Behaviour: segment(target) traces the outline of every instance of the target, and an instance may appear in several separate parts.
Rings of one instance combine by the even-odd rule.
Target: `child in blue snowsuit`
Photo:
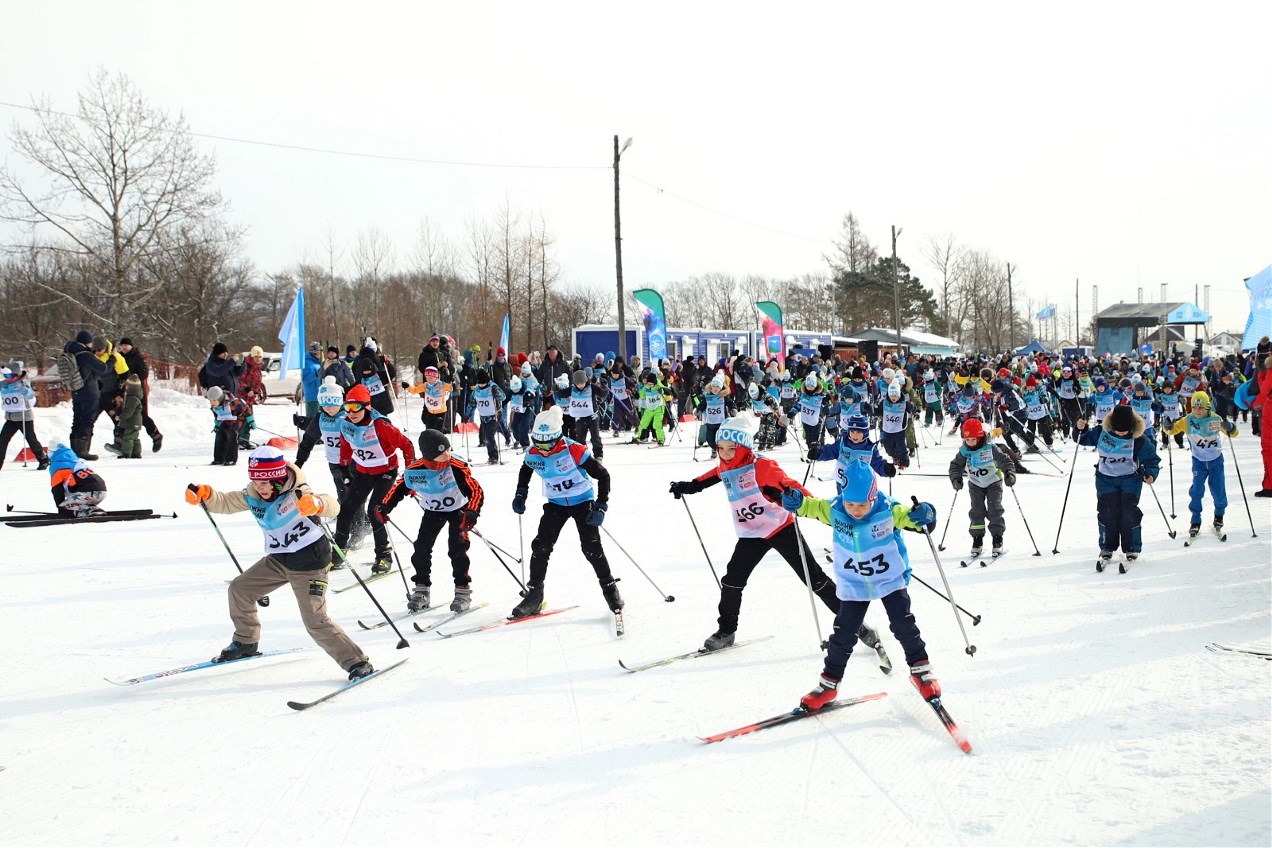
[[[1142,551],[1141,530],[1142,511],[1138,507],[1143,483],[1151,484],[1159,474],[1160,462],[1153,439],[1145,437],[1145,424],[1129,405],[1120,404],[1113,407],[1104,418],[1100,427],[1088,428],[1085,419],[1079,419],[1076,423],[1080,433],[1078,444],[1096,447],[1098,458],[1096,477],[1097,503],[1101,560],[1109,560],[1119,545],[1128,562],[1134,562]]]
[[[1220,438],[1223,433],[1230,438],[1237,433],[1236,424],[1211,413],[1211,400],[1205,391],[1195,390],[1191,397],[1191,413],[1175,422],[1169,431],[1170,435],[1187,434],[1191,448],[1193,481],[1189,489],[1191,521],[1189,531],[1190,536],[1196,536],[1200,530],[1203,495],[1208,481],[1214,506],[1214,527],[1217,533],[1222,531],[1224,515],[1227,505],[1225,467]]]
[[[879,476],[892,477],[897,473],[896,467],[883,459],[876,444],[869,438],[870,428],[869,419],[861,413],[845,418],[841,438],[826,445],[810,445],[807,456],[812,462],[836,459],[836,491],[841,492],[845,484],[850,463],[854,461],[865,461]]]
[[[484,368],[477,368],[474,377],[474,385],[465,409],[465,420],[470,420],[474,412],[478,413],[479,426],[487,452],[489,464],[499,464],[498,429],[502,420],[502,412],[505,396],[498,384],[491,381],[488,371]]]
[[[841,600],[818,685],[800,701],[804,710],[818,710],[834,699],[871,600],[881,600],[889,618],[891,631],[903,647],[913,683],[925,699],[940,697],[941,689],[931,669],[925,644],[911,612],[907,587],[911,572],[907,550],[900,531],[936,527],[936,510],[927,502],[910,509],[878,491],[878,478],[865,462],[855,461],[848,467],[846,485],[834,500],[812,499],[793,487],[784,490],[782,506],[801,517],[812,517],[833,528],[833,555],[837,597]]]

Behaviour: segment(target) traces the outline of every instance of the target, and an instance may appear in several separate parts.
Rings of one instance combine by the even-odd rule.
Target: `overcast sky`
[[[845,212],[853,211],[883,251],[893,223],[904,229],[898,250],[928,284],[936,280],[918,254],[925,238],[945,232],[1014,264],[1018,293],[1072,308],[1076,278],[1085,322],[1097,284],[1100,305],[1144,299],[1193,300],[1194,284],[1211,284],[1212,330],[1244,328],[1248,304],[1242,280],[1272,262],[1272,3],[604,3],[45,2],[8,4],[0,63],[0,101],[24,104],[41,95],[67,110],[96,67],[127,73],[154,107],[183,112],[197,133],[297,146],[480,165],[429,164],[300,151],[208,139],[232,220],[247,227],[247,254],[263,273],[322,256],[328,231],[348,250],[361,232],[377,227],[405,255],[423,218],[456,240],[471,217],[491,217],[503,202],[547,221],[566,282],[614,287],[612,136],[635,139],[621,160],[624,278],[629,289],[711,272],[791,276],[820,269]],[[31,114],[0,106],[0,161],[18,167],[6,129]]]

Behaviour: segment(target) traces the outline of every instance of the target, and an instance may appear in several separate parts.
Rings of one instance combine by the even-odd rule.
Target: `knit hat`
[[[1133,431],[1135,427],[1135,413],[1129,406],[1123,405],[1117,405],[1111,411],[1108,418],[1111,429],[1117,431]]]
[[[718,388],[722,388],[725,383],[725,375],[723,371],[719,371],[711,378],[710,384]]]
[[[871,503],[876,500],[878,493],[877,478],[867,462],[857,459],[849,462],[845,474],[845,484],[840,494],[841,502],[860,503]]]
[[[337,345],[333,344],[327,346],[326,351],[332,353],[339,354],[339,349]],[[254,351],[259,349],[255,348],[254,347]],[[259,355],[254,353],[253,355]]]
[[[101,352],[110,350],[111,344],[107,338],[103,336],[93,336],[91,345],[93,352]]]
[[[718,428],[715,438],[716,442],[729,442],[749,450],[754,450],[754,437],[758,423],[757,419],[753,416],[736,416],[728,420]]]
[[[894,381],[889,383],[887,390],[888,396],[898,398],[901,396],[901,383]]]
[[[254,449],[248,459],[248,475],[250,480],[276,480],[286,478],[288,471],[286,461],[281,451],[274,447],[266,445]]]
[[[506,356],[506,352],[503,347],[499,347],[496,351],[496,356]]]
[[[529,361],[527,361],[522,363],[521,368],[521,372],[522,376],[531,376],[532,372],[532,368]]]
[[[844,422],[844,428],[848,431],[856,431],[868,433],[870,429],[869,419],[863,415],[849,415]]]
[[[250,350],[250,355],[254,357],[263,357],[263,349],[258,345],[254,345]],[[125,340],[121,340],[120,344],[129,343]]]
[[[1031,375],[1026,379],[1025,384],[1027,388],[1035,388],[1038,383],[1037,379],[1032,375]]]
[[[810,373],[805,377],[804,384],[806,389],[813,390],[819,386],[817,378],[814,374]]]
[[[522,391],[522,382],[519,376],[513,375],[509,381],[509,390],[514,393]]]
[[[81,330],[76,333],[75,340],[76,342],[87,346],[92,343],[92,334],[86,330]]]
[[[424,373],[426,376],[430,374],[438,375],[440,373],[438,368],[434,366],[428,366],[424,369]]]
[[[1190,405],[1194,407],[1202,407],[1206,409],[1211,409],[1211,401],[1209,396],[1206,392],[1198,390],[1193,393],[1191,397]]]
[[[490,382],[489,372],[484,368],[477,368],[474,373],[474,380],[475,384],[482,385]]]
[[[320,407],[338,407],[344,402],[344,392],[336,382],[335,376],[326,376],[317,391],[317,402]]]
[[[432,334],[428,340],[430,343],[434,341],[439,341],[440,343],[440,337],[436,334]]]
[[[350,388],[343,399],[347,402],[358,402],[368,404],[371,402],[371,397],[368,389],[363,384],[357,384]]]
[[[308,348],[309,351],[321,351],[322,347],[321,342],[315,340],[309,343]]]
[[[426,460],[434,460],[444,452],[450,449],[450,443],[444,434],[434,429],[425,429],[418,438],[421,457]]]
[[[224,395],[224,390],[219,386],[211,386],[206,391],[206,396],[209,401],[219,403],[222,399]]]
[[[1096,376],[1093,381],[1093,385],[1097,388],[1105,387],[1107,384],[1107,382],[1103,376]]]
[[[228,347],[222,342],[217,341],[212,347],[211,354],[214,357],[228,353]]]
[[[126,345],[132,346],[133,344],[132,340],[128,337],[122,337],[119,341],[119,346]]]
[[[571,376],[571,382],[581,385],[586,383],[588,379],[588,376],[584,370],[574,370]]]
[[[531,440],[538,445],[554,444],[561,438],[563,421],[562,412],[558,406],[552,406],[536,415],[530,436]]]
[[[965,439],[979,439],[984,437],[985,433],[983,422],[980,419],[970,418],[963,422],[961,430],[961,436]]]

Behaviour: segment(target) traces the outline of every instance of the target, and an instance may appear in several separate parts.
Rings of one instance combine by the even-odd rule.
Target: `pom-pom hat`
[[[271,446],[262,446],[253,450],[248,459],[248,475],[250,480],[276,480],[285,478],[288,472],[286,460],[281,451]]]

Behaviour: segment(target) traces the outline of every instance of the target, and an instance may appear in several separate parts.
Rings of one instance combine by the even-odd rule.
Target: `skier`
[[[1236,424],[1212,413],[1209,395],[1198,388],[1191,394],[1191,413],[1174,423],[1170,435],[1187,433],[1191,448],[1193,481],[1189,489],[1191,521],[1189,529],[1189,537],[1197,537],[1201,524],[1202,501],[1208,481],[1214,508],[1213,526],[1216,532],[1221,534],[1228,500],[1226,493],[1225,465],[1221,444],[1221,432],[1230,438],[1237,434]]]
[[[716,433],[719,427],[724,424],[730,409],[735,409],[731,396],[726,387],[726,377],[724,371],[718,371],[705,386],[695,396],[695,405],[699,408],[706,433],[706,443],[711,446],[711,458],[716,458]]]
[[[418,385],[406,388],[408,392],[422,396],[423,402],[423,409],[421,413],[421,421],[426,429],[445,430],[448,416],[448,400],[453,388],[451,384],[440,379],[440,373],[438,367],[430,365],[424,368],[424,382]]]
[[[538,411],[539,396],[537,391],[532,391],[518,374],[510,378],[507,404],[510,414],[510,428],[513,439],[518,444],[517,453],[523,454],[529,447],[529,430],[531,422]]]
[[[407,465],[415,459],[414,446],[390,421],[371,408],[372,398],[366,386],[360,384],[352,387],[346,395],[344,405],[345,418],[340,421],[340,460],[346,492],[341,501],[334,542],[337,548],[345,551],[358,511],[367,508],[368,498],[371,504],[379,504],[396,480],[398,466],[397,451],[401,451]],[[372,516],[371,527],[375,545],[375,560],[372,567],[373,573],[382,574],[390,571],[392,550],[385,525]],[[336,553],[334,563],[343,564],[340,554]]]
[[[631,444],[639,444],[648,432],[652,432],[657,444],[661,446],[665,444],[665,436],[663,427],[665,403],[664,389],[659,385],[657,375],[651,371],[643,375],[638,402],[642,410],[641,417]]]
[[[938,427],[943,426],[944,420],[941,403],[944,390],[943,384],[938,380],[935,372],[930,368],[924,372],[922,389],[925,413],[923,426],[928,429],[934,421]]]
[[[1040,436],[1048,447],[1052,447],[1053,441],[1054,424],[1049,409],[1049,401],[1045,384],[1039,382],[1035,376],[1031,375],[1025,380],[1025,390],[1021,397],[1025,407],[1029,436],[1034,437]]]
[[[574,422],[573,440],[581,444],[587,444],[589,433],[591,438],[592,453],[598,461],[603,460],[603,446],[600,435],[599,410],[606,394],[599,384],[592,381],[583,369],[573,371],[571,377],[572,381],[568,411]]]
[[[50,458],[36,435],[34,424],[34,412],[36,397],[27,377],[23,361],[10,361],[3,371],[3,380],[0,384],[0,407],[3,411],[4,423],[0,431],[0,468],[4,463],[4,458],[11,440],[16,433],[22,432],[31,451],[38,463],[38,471],[49,468]]]
[[[716,435],[719,464],[693,480],[672,482],[669,491],[677,500],[723,482],[735,532],[738,538],[722,579],[717,631],[705,640],[703,649],[708,652],[734,645],[744,590],[751,574],[770,550],[776,551],[788,564],[801,582],[805,582],[805,567],[812,582],[811,590],[832,613],[840,610],[834,583],[823,571],[805,541],[798,535],[792,516],[778,509],[784,489],[791,488],[807,493],[800,483],[787,475],[774,460],[754,454],[754,417],[738,416],[722,425]],[[860,637],[869,647],[876,648],[880,644],[876,633],[862,623]]]
[[[803,380],[797,403],[800,414],[800,421],[803,428],[805,443],[809,449],[822,444],[825,394],[821,383],[816,374],[810,371]]]
[[[1161,425],[1161,444],[1164,449],[1169,449],[1173,426],[1183,415],[1179,397],[1176,392],[1173,380],[1163,380],[1160,389],[1160,393],[1157,398],[1157,405],[1156,409]],[[1172,435],[1177,447],[1184,448],[1182,432]]]
[[[870,430],[869,419],[862,413],[845,418],[841,438],[835,442],[821,446],[811,445],[808,451],[808,459],[812,462],[836,459],[836,492],[841,491],[847,479],[847,470],[852,461],[865,461],[879,476],[894,477],[897,473],[896,467],[883,459],[876,444],[869,438]]]
[[[491,381],[488,371],[484,368],[477,368],[474,375],[474,386],[465,409],[465,420],[470,420],[476,411],[481,435],[487,451],[488,463],[492,465],[500,464],[498,437],[498,431],[501,424],[501,412],[505,398],[503,391],[499,386]]]
[[[336,377],[330,375],[324,378],[317,391],[318,414],[310,416],[298,448],[295,463],[301,469],[310,456],[315,445],[321,442],[338,498],[343,502],[346,492],[344,468],[341,464],[340,455],[341,436],[340,427],[345,415],[342,409],[344,391],[340,386]],[[346,550],[359,548],[369,529],[363,505],[358,505],[353,518],[351,536]]]
[[[1084,390],[1077,378],[1071,365],[1065,363],[1060,370],[1059,377],[1054,380],[1055,392],[1059,400],[1060,412],[1060,423],[1064,434],[1071,439],[1076,439],[1076,420],[1082,416],[1082,406],[1081,402]]]
[[[411,561],[415,569],[413,580],[414,587],[407,604],[408,611],[415,613],[428,609],[431,601],[431,574],[432,548],[442,528],[448,527],[448,550],[455,587],[454,598],[450,606],[451,612],[463,612],[470,608],[472,595],[468,551],[470,546],[469,533],[475,526],[484,500],[483,490],[471,473],[468,464],[450,454],[450,443],[440,431],[428,428],[419,436],[420,458],[408,464],[402,478],[396,481],[377,507],[375,520],[384,524],[388,515],[405,494],[413,496],[423,511]]]
[[[250,408],[246,403],[218,385],[213,385],[205,391],[214,419],[214,455],[212,465],[224,465],[231,466],[237,464],[239,445],[238,437],[241,426],[248,414]]]
[[[877,490],[877,478],[865,462],[855,461],[849,465],[847,484],[832,501],[806,496],[799,488],[786,488],[781,504],[790,513],[813,518],[833,528],[834,573],[839,606],[818,685],[800,700],[803,707],[813,712],[835,699],[837,690],[858,637],[869,646],[863,621],[871,601],[880,599],[888,616],[892,633],[902,645],[913,684],[925,700],[940,698],[941,688],[931,669],[928,653],[912,613],[907,587],[911,572],[906,546],[901,537],[901,530],[935,529],[936,513],[931,504],[921,503],[910,510]]]
[[[530,479],[534,473],[540,476],[546,501],[536,536],[531,545],[530,573],[524,598],[513,610],[509,619],[523,618],[539,613],[544,601],[544,585],[549,559],[564,524],[572,518],[578,531],[583,555],[593,567],[609,609],[617,615],[624,605],[600,540],[599,529],[607,512],[610,486],[610,474],[585,446],[562,436],[563,417],[559,406],[552,406],[537,415],[531,433],[532,448],[527,452],[518,476],[512,507],[516,515],[524,514]]]
[[[1160,469],[1160,460],[1155,449],[1155,442],[1144,437],[1144,423],[1129,405],[1116,405],[1111,408],[1098,427],[1088,428],[1086,419],[1078,419],[1077,426],[1080,432],[1079,444],[1096,446],[1098,457],[1096,474],[1097,508],[1100,542],[1100,568],[1109,561],[1119,545],[1128,563],[1135,562],[1142,550],[1141,529],[1142,512],[1138,505],[1144,483],[1152,484]]]
[[[625,367],[621,360],[612,360],[605,378],[612,401],[611,423],[613,435],[617,438],[621,432],[637,425],[635,413],[631,405],[631,397],[634,392],[635,387],[628,375]]]
[[[50,474],[51,494],[60,517],[80,518],[103,513],[100,504],[106,496],[106,485],[103,479],[72,449],[55,437],[51,444],[52,450],[47,468]]]
[[[881,440],[883,449],[887,452],[898,470],[904,470],[908,467],[910,455],[906,439],[906,429],[916,412],[914,405],[904,397],[900,380],[895,380],[887,386],[886,397],[881,404]]]
[[[756,441],[757,449],[761,451],[771,450],[775,445],[777,431],[779,419],[784,420],[777,401],[775,397],[762,389],[758,383],[753,382],[747,386],[747,393],[750,401],[752,413],[758,418],[759,426]]]
[[[982,421],[970,418],[962,427],[963,444],[949,465],[949,475],[952,486],[957,491],[963,488],[965,475],[973,484],[969,491],[971,503],[969,532],[972,537],[972,549],[968,558],[977,558],[982,554],[987,517],[992,544],[992,556],[997,557],[1004,553],[1003,536],[1005,531],[1004,510],[1002,505],[1003,485],[1014,486],[1016,481],[1016,466],[1005,450],[988,440]]]
[[[216,492],[206,484],[190,484],[184,498],[192,505],[204,504],[208,511],[225,515],[249,510],[263,532],[267,554],[234,579],[229,586],[230,615],[234,625],[233,640],[212,662],[225,662],[259,654],[260,627],[256,601],[283,585],[290,585],[296,597],[303,622],[311,638],[348,673],[350,681],[367,676],[375,671],[366,654],[326,613],[327,572],[332,558],[331,546],[320,519],[336,516],[341,508],[333,496],[313,494],[301,469],[286,460],[278,449],[264,445],[251,453],[248,462],[249,485],[240,491]]]

